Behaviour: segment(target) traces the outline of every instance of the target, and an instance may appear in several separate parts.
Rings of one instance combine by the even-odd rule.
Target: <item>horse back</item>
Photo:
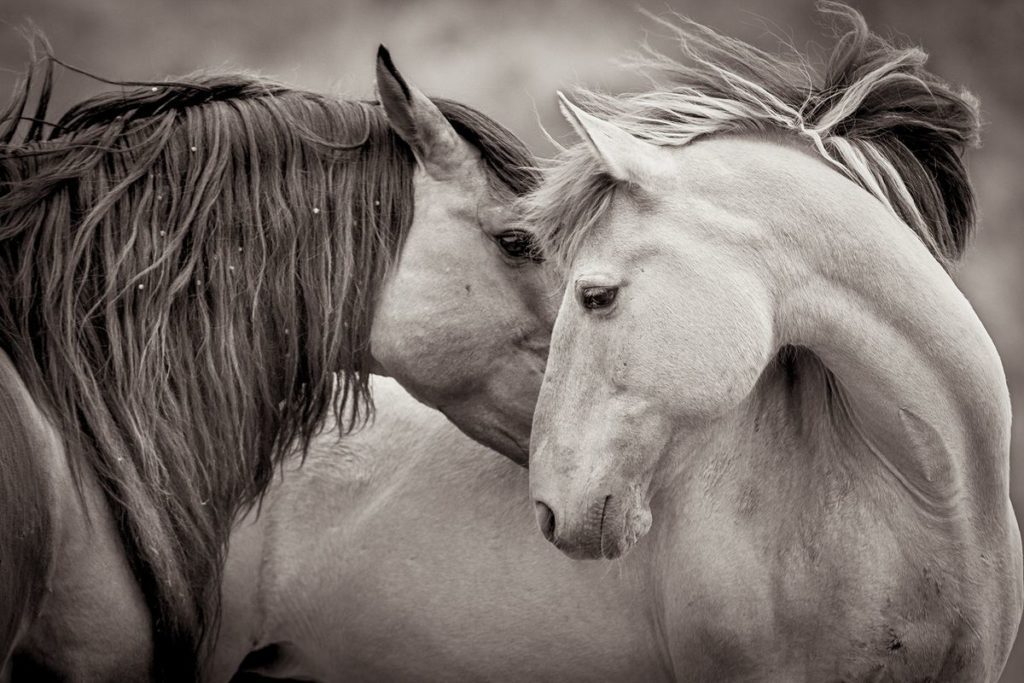
[[[55,447],[46,421],[6,353],[0,350],[0,670],[10,656],[17,641],[26,631],[33,618],[40,612],[54,558],[54,508],[47,450]]]

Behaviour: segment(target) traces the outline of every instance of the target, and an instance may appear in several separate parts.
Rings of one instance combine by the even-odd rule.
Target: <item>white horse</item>
[[[678,29],[688,66],[657,55],[647,62],[662,80],[654,92],[620,98],[582,93],[588,112],[563,99],[564,112],[585,142],[562,155],[530,202],[529,219],[567,268],[568,286],[558,315],[531,439],[530,480],[540,525],[547,538],[571,557],[618,557],[643,538],[664,641],[676,675],[703,680],[995,680],[1005,664],[1022,614],[1021,540],[1008,494],[1010,403],[999,355],[975,313],[943,267],[960,257],[973,225],[973,195],[958,153],[978,132],[975,104],[925,70],[923,52],[896,48],[868,32],[861,16],[846,7],[826,5],[852,26],[841,38],[822,80],[810,83],[806,64],[791,65],[691,24]]]

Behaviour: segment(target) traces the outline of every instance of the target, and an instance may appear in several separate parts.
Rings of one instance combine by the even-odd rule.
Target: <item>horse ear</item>
[[[395,67],[388,50],[382,44],[378,49],[376,68],[377,87],[381,104],[389,122],[398,135],[410,146],[419,163],[432,178],[443,179],[450,177],[466,160],[472,158],[472,152],[467,142],[461,138],[435,104],[415,87],[408,84]]]
[[[572,103],[563,93],[558,91],[560,111],[577,133],[589,146],[594,155],[603,165],[607,173],[617,180],[644,187],[653,179],[667,172],[663,151],[659,147],[638,138],[609,122],[587,113]]]

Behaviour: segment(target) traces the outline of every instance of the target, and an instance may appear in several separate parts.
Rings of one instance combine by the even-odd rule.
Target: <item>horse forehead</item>
[[[448,192],[464,191],[468,189],[478,189],[487,187],[490,181],[490,174],[480,152],[472,146],[468,146],[468,151],[458,163],[446,168],[441,175],[427,173],[422,163],[417,163],[413,175],[414,186],[433,187],[439,187]]]
[[[678,147],[667,147],[675,162],[675,172],[661,178],[644,188],[629,188],[616,194],[607,212],[598,222],[581,249],[581,254],[627,256],[667,241],[697,241],[720,246],[731,244],[756,247],[767,238],[767,225],[797,214],[800,201],[814,203],[823,192],[822,183],[825,176],[841,177],[798,143],[752,135],[728,135],[704,139]]]
[[[418,165],[413,176],[415,211],[416,217],[429,216],[438,212],[466,214],[467,218],[479,218],[478,213],[482,207],[499,204],[491,187],[491,180],[485,167],[478,159],[467,162],[456,172],[439,179],[432,177]]]
[[[700,243],[713,247],[733,244],[756,245],[766,238],[764,204],[757,202],[733,201],[734,188],[717,186],[707,191],[698,187],[689,187],[684,183],[657,194],[649,192],[647,197],[617,197],[604,217],[598,222],[583,251],[618,255],[629,260],[665,250],[667,242],[682,246]]]
[[[648,241],[654,231],[651,226],[652,222],[651,208],[627,191],[617,195],[608,208],[607,212],[595,224],[580,246],[579,256],[585,260],[591,257],[621,256],[634,251],[638,245],[638,240]]]
[[[775,192],[781,189],[795,190],[807,176],[829,171],[828,167],[813,150],[796,139],[788,136],[749,134],[736,134],[711,137],[670,149],[677,171],[672,183],[685,194],[723,200],[748,198],[752,192]],[[740,190],[744,193],[739,195],[735,193]]]

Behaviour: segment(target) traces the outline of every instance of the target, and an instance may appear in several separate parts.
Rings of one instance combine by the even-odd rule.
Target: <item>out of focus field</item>
[[[773,50],[779,35],[801,49],[829,46],[809,0],[687,0],[626,2],[570,0],[449,0],[410,2],[395,0],[251,0],[247,2],[188,0],[0,0],[0,97],[5,100],[28,53],[13,28],[30,18],[48,35],[62,60],[116,80],[157,79],[201,69],[246,69],[270,75],[291,84],[351,96],[371,96],[375,46],[386,43],[403,73],[428,93],[447,96],[477,106],[514,130],[541,156],[554,150],[541,131],[540,123],[558,139],[572,140],[554,105],[554,90],[581,83],[613,91],[641,89],[644,81],[612,63],[651,32],[651,41],[660,45],[658,27],[635,11],[640,5],[659,15],[674,10],[724,32]],[[1001,352],[1015,406],[1012,493],[1019,516],[1024,507],[1024,2],[1011,0],[853,0],[877,31],[922,45],[932,56],[931,67],[949,81],[963,84],[980,97],[984,114],[983,146],[969,155],[979,199],[981,230],[956,278],[984,321]],[[99,83],[65,72],[59,79],[54,111],[101,88]],[[1024,681],[1024,647],[1019,639],[1003,681]]]

